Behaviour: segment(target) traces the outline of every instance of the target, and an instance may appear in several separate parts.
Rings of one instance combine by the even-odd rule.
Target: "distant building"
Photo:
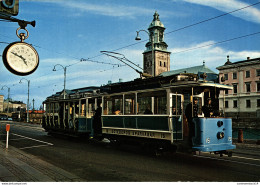
[[[26,110],[26,104],[22,103],[24,102],[18,101],[14,101],[10,99],[8,100],[10,101],[4,100],[4,96],[2,95],[0,95],[0,112],[6,112],[4,113],[10,112],[9,113],[21,111],[25,112]],[[9,111],[8,110],[9,108]]]
[[[227,62],[223,65],[216,68],[219,70],[219,75],[220,83],[233,86],[233,90],[225,91],[225,94],[220,95],[220,99],[219,106],[226,112],[226,116],[232,117],[238,123],[249,123],[249,122],[257,124],[260,120],[260,58],[249,59],[249,57],[245,60],[231,63],[228,55]]]
[[[4,108],[4,96],[2,95],[0,95],[0,112],[3,112]]]

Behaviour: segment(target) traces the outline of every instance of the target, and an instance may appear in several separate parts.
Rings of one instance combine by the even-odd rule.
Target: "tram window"
[[[138,96],[138,100],[137,98],[138,106],[138,114],[166,114],[167,112],[167,95],[166,91],[151,91],[153,92],[139,93]]]
[[[82,116],[86,116],[86,100],[81,100],[81,111],[80,115]]]
[[[124,110],[124,114],[128,115],[135,114],[135,94],[127,94],[129,95],[125,95],[125,98],[124,107],[125,105]]]
[[[54,108],[54,112],[57,113],[59,112],[59,103],[55,103],[54,105],[55,107]]]
[[[161,92],[157,92],[154,97],[154,114],[167,114],[167,102],[166,91],[159,91]]]
[[[50,104],[48,103],[46,103],[46,112],[48,113],[50,109],[49,110]]]
[[[102,114],[107,115],[115,115],[122,114],[123,112],[123,96],[122,95],[118,96],[106,97],[104,103],[104,113]]]
[[[77,101],[75,104],[75,116],[78,117],[79,115],[79,103]]]
[[[90,118],[90,117],[94,116],[95,108],[95,99],[88,99],[88,106],[87,117]]]
[[[152,97],[149,97],[147,93],[147,95],[148,97],[145,96],[145,93],[140,93],[142,94],[138,94],[137,103],[138,101],[137,105],[138,105],[137,111],[138,109],[138,114],[152,114]]]

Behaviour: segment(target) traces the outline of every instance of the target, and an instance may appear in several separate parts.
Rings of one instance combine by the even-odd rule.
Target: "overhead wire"
[[[258,2],[249,5],[220,15],[200,21],[196,23],[189,25],[183,27],[172,31],[166,32],[165,35],[166,35],[182,30],[198,25],[206,22],[211,21],[218,18],[231,14],[256,5],[260,4],[260,2]],[[209,46],[223,43],[231,41],[254,35],[259,34],[260,32],[256,32],[256,33],[249,34],[247,35],[241,36],[226,40],[202,46],[196,47],[181,51],[177,52],[174,52],[175,54],[178,53],[186,52],[192,50],[201,48]],[[86,58],[88,59],[82,58],[78,59],[80,58],[74,56],[68,55],[66,55],[70,57],[79,60],[79,62],[76,62],[67,66],[68,67],[70,67],[78,64],[82,62],[83,61],[93,62],[97,63],[110,65],[115,66],[119,64],[116,64],[110,63],[95,61],[90,59],[96,58],[103,55],[104,54],[99,54],[97,55],[92,57]],[[116,49],[110,51],[116,51],[130,47],[147,41],[150,39],[146,39],[141,41],[124,46]],[[43,49],[48,50],[40,46],[34,45],[33,46]],[[55,51],[56,53],[64,55],[64,53],[59,52]],[[1,43],[9,44],[7,42],[0,42]],[[45,76],[47,75],[43,75],[40,77]],[[46,74],[49,75],[50,73]]]
[[[186,52],[193,50],[199,49],[201,48],[210,46],[220,44],[227,42],[228,42],[239,39],[246,37],[252,36],[255,35],[260,34],[260,32],[257,32],[253,33],[237,37],[221,41],[213,43],[200,46],[196,47],[194,47],[180,51],[176,52],[171,52],[175,54],[179,53]]]

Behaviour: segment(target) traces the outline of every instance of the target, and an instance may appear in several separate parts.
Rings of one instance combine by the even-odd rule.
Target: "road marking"
[[[22,149],[34,148],[47,146],[51,146],[49,145],[34,145],[36,146],[32,146],[20,148],[18,149],[24,150]]]
[[[11,126],[19,127],[23,127],[37,130],[45,130],[41,127],[29,126],[28,126],[20,124],[15,124],[17,125],[13,125]]]
[[[243,157],[239,156],[235,156],[233,155],[232,157],[244,159],[253,160],[260,161],[260,159],[253,158]]]
[[[23,147],[18,149],[25,149],[38,147],[47,146],[51,146],[54,144],[43,141],[39,140],[24,136],[17,134],[12,133],[12,135],[18,136],[23,138],[38,142],[46,144],[44,145],[38,145],[27,147]]]
[[[222,159],[224,158],[220,159],[221,158],[216,158],[205,156],[203,156],[199,155],[201,156],[195,155],[192,156],[203,158],[214,159],[212,160],[226,161],[235,163],[248,165],[260,167],[260,165],[256,164],[249,163],[245,162],[235,161],[227,159]]]

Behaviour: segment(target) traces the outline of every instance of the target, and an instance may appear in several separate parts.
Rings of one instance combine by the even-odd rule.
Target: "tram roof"
[[[132,81],[117,83],[110,84],[103,86],[105,92],[110,93],[116,93],[132,91],[143,90],[147,89],[168,88],[179,88],[179,91],[189,91],[193,87],[203,89],[212,87],[220,89],[218,90],[233,89],[233,87],[231,86],[220,84],[213,81],[208,81],[200,79],[197,74],[188,73],[184,73],[182,74],[178,74],[167,76],[161,76],[153,77],[145,79],[136,79]]]

